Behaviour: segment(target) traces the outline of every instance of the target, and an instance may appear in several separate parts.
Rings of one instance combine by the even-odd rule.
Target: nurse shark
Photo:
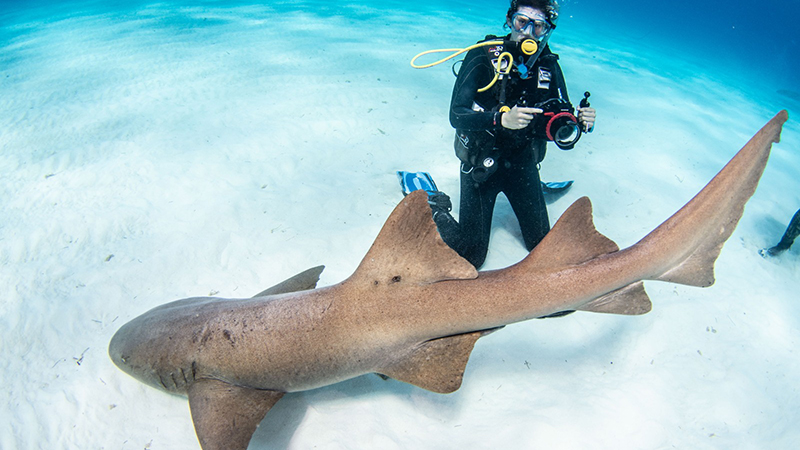
[[[244,450],[269,409],[285,394],[321,387],[369,373],[377,373],[441,394],[459,389],[472,348],[479,338],[508,324],[573,310],[632,315],[648,313],[652,306],[641,281],[656,280],[702,287],[714,284],[714,263],[742,215],[745,203],[753,194],[764,169],[773,142],[779,142],[782,126],[789,116],[783,110],[767,123],[690,202],[639,242],[623,250],[595,229],[589,199],[581,197],[563,214],[543,241],[521,262],[500,270],[479,272],[442,241],[433,222],[425,193],[421,190],[407,196],[390,215],[374,243],[352,276],[336,285],[315,289],[322,267],[311,269],[250,299],[188,298],[156,307],[122,326],[110,341],[109,356],[118,367],[140,381],[167,392],[187,395],[197,435],[203,450]]]

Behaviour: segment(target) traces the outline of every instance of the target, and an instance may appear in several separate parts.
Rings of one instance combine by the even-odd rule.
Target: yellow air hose
[[[506,75],[510,73],[513,63],[513,56],[507,52],[502,52],[497,61],[497,65],[495,68],[495,74],[493,80],[486,86],[482,88],[478,89],[478,92],[484,92],[491,88],[495,84],[499,78],[501,74]],[[508,59],[508,63],[505,69],[502,68],[504,59]]]
[[[445,49],[431,50],[420,53],[411,59],[410,63],[413,68],[420,69],[429,68],[445,62],[457,56],[476,48],[494,45],[504,45],[504,40],[494,40],[479,43],[462,49]],[[497,81],[501,75],[509,75],[513,64],[513,56],[507,52],[502,52],[497,61],[494,79],[485,87],[478,89],[478,92],[484,92],[491,88]],[[416,64],[415,61],[422,56],[435,53],[443,53],[444,51],[453,53],[446,57],[432,63],[421,65]],[[537,46],[535,41],[529,39],[523,42],[522,49],[525,54],[531,55],[537,51]],[[505,69],[502,68],[504,59],[508,61]]]
[[[461,54],[476,48],[493,45],[500,45],[504,44],[504,40],[492,40],[494,41],[489,41],[478,43],[463,49],[445,49],[431,50],[420,53],[413,58],[410,63],[413,68],[420,69],[429,68],[447,61]],[[437,53],[442,53],[444,52],[453,52],[452,54],[442,59],[432,63],[423,65],[418,65],[414,63],[419,57],[430,54]]]

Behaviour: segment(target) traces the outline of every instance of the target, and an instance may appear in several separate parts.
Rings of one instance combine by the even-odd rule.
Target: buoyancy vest
[[[514,55],[515,63],[509,74],[503,76],[487,91],[474,93],[473,111],[497,111],[503,106],[512,107],[516,105],[533,107],[534,105],[553,98],[562,98],[568,101],[568,95],[562,71],[558,63],[559,58],[547,45],[532,67],[521,67],[522,63],[520,56]],[[531,162],[538,164],[545,157],[546,137],[534,135],[530,127],[522,130],[509,130],[500,126],[490,130],[456,130],[455,147],[457,156],[468,167],[480,167],[487,157],[499,163],[516,163]],[[507,50],[506,44],[482,47],[484,54],[476,57],[485,57],[491,65],[489,70],[494,71],[502,53]],[[486,40],[500,39],[494,36],[487,36]]]

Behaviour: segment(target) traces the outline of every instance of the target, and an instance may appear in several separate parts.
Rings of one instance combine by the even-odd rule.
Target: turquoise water
[[[489,33],[500,34],[507,4],[501,1],[335,2],[298,0],[273,3],[244,1],[24,2],[0,8],[0,301],[0,378],[7,382],[0,399],[0,449],[61,448],[198,449],[185,401],[146,387],[116,369],[105,354],[108,341],[121,324],[161,303],[192,295],[249,296],[314,264],[326,263],[321,285],[337,283],[351,274],[401,195],[394,170],[428,170],[457,205],[458,179],[447,112],[454,77],[448,64],[425,70],[412,70],[408,61],[422,50],[467,46]],[[761,260],[756,250],[776,242],[799,203],[798,50],[793,23],[798,3],[595,2],[570,0],[551,42],[562,62],[573,99],[588,89],[599,115],[596,130],[569,153],[550,149],[541,171],[548,180],[577,180],[569,194],[548,206],[552,221],[582,194],[593,198],[596,227],[623,247],[631,245],[687,201],[778,109],[789,109],[790,117],[757,191],[717,264],[718,284],[709,290],[647,282],[655,311],[637,319],[578,313],[566,319],[515,324],[478,342],[461,391],[445,397],[370,375],[283,399],[260,428],[251,448],[621,448],[790,448],[797,440],[800,307],[797,303],[798,249],[777,260]],[[500,201],[486,269],[507,267],[525,256],[512,211]]]
[[[645,2],[629,0],[618,0],[609,2],[571,1],[568,10],[585,23],[590,23],[599,29],[604,27],[616,34],[633,38],[640,42],[655,45],[672,52],[684,54],[689,58],[704,62],[706,70],[741,70],[741,77],[754,83],[774,85],[780,89],[796,90],[800,68],[800,42],[793,23],[800,10],[798,2],[773,0],[755,3],[742,1],[668,2]]]
[[[614,36],[660,47],[666,52],[672,52],[707,63],[708,70],[715,70],[716,64],[756,74],[770,83],[779,83],[779,88],[790,90],[796,87],[800,70],[800,45],[793,22],[800,12],[798,2],[773,0],[756,3],[742,1],[724,2],[647,2],[628,0],[605,2],[568,0],[562,3],[562,28],[569,30],[574,26],[590,29],[600,37]],[[471,1],[463,2],[432,1],[428,2],[338,2],[334,5],[323,2],[291,1],[268,3],[270,8],[282,14],[303,11],[320,17],[341,15],[357,19],[366,17],[372,27],[397,26],[394,13],[427,15],[432,13],[451,16],[453,29],[476,17],[500,18],[506,7],[505,1]],[[181,6],[180,2],[159,3],[135,1],[129,2],[50,2],[38,0],[4,5],[1,19],[5,25],[13,25],[28,18],[46,22],[93,13],[119,14],[136,10],[147,5]],[[201,1],[184,4],[197,10],[249,6],[251,2]],[[178,15],[161,23],[181,28],[213,25],[206,20],[202,24]],[[15,30],[4,25],[2,40],[9,41],[26,34],[32,30]],[[450,33],[452,29],[439,29],[436,33]]]

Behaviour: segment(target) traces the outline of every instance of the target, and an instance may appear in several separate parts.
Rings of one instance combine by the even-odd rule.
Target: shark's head
[[[145,357],[142,339],[137,329],[128,323],[119,329],[112,338],[110,342],[108,351],[111,359],[118,368],[140,380],[140,372],[142,368],[148,365]]]
[[[186,368],[182,374],[179,364],[171,364],[172,353],[165,349],[163,340],[158,339],[158,333],[148,332],[147,324],[140,323],[142,318],[137,318],[121,327],[111,339],[108,350],[109,356],[116,366],[138,380],[159,389],[174,392],[182,393],[186,391],[187,377],[183,375],[187,371],[191,372],[191,368]]]

